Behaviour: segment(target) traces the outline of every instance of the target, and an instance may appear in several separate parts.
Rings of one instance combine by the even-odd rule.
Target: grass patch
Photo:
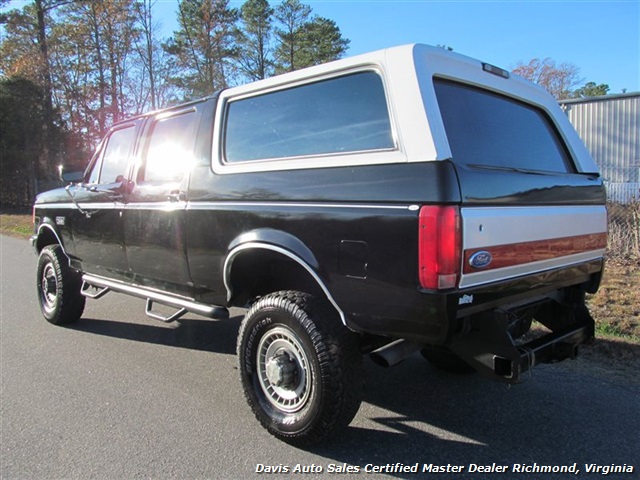
[[[23,238],[27,238],[33,234],[34,228],[31,215],[27,215],[18,213],[0,213],[0,234]]]
[[[640,268],[635,262],[623,263],[610,260],[606,265],[603,279],[600,289],[596,294],[587,296],[587,304],[596,322],[596,332],[600,337],[616,338],[640,345]]]

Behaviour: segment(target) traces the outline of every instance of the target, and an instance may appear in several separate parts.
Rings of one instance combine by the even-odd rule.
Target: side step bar
[[[142,287],[123,283],[108,279],[88,274],[84,274],[82,277],[83,282],[81,290],[82,295],[94,299],[100,298],[110,291],[120,292],[147,300],[145,313],[152,318],[166,322],[171,322],[178,319],[188,312],[190,312],[210,318],[215,319],[229,319],[229,312],[227,308],[219,306],[215,306],[198,303],[188,298],[174,296]],[[154,303],[178,309],[173,315],[165,316],[155,312],[152,309]],[[98,291],[95,292],[91,291],[92,287]]]
[[[181,308],[174,313],[170,315],[164,315],[157,313],[153,311],[153,300],[147,298],[145,311],[146,315],[152,318],[163,322],[168,323],[172,322],[180,318],[189,311],[185,308]]]

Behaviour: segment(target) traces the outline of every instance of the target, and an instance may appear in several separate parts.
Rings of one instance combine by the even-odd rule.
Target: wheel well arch
[[[251,242],[238,245],[228,253],[224,266],[224,282],[227,292],[227,300],[230,305],[240,306],[245,304],[254,298],[277,291],[286,290],[296,290],[326,298],[340,316],[342,323],[346,325],[346,318],[343,312],[333,298],[327,287],[315,269],[296,254],[280,246],[259,242]]]
[[[50,225],[44,223],[39,226],[37,234],[37,238],[34,245],[37,252],[39,253],[46,247],[50,245],[57,244],[62,248],[63,252],[66,256],[65,248],[60,238],[57,233]]]

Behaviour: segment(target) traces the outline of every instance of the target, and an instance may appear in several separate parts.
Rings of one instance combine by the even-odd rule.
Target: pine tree
[[[174,83],[183,90],[185,97],[192,98],[207,95],[218,89],[227,87],[230,63],[236,56],[234,40],[235,25],[238,15],[237,10],[230,8],[228,0],[182,0],[179,4],[178,20],[179,28],[165,45],[166,51],[171,55],[179,73],[173,79]]]
[[[237,31],[238,52],[237,63],[242,74],[252,81],[267,78],[273,73],[273,61],[271,57],[272,47],[273,16],[274,10],[269,4],[267,0],[249,0],[240,8],[240,27]]]

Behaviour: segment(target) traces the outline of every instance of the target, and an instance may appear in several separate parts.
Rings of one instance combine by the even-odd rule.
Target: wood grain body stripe
[[[595,233],[561,238],[483,247],[465,250],[463,273],[468,274],[508,267],[546,260],[594,250],[605,249],[607,242],[607,233]],[[478,268],[470,265],[470,258],[475,254],[482,251],[489,252],[493,259],[487,266]]]

